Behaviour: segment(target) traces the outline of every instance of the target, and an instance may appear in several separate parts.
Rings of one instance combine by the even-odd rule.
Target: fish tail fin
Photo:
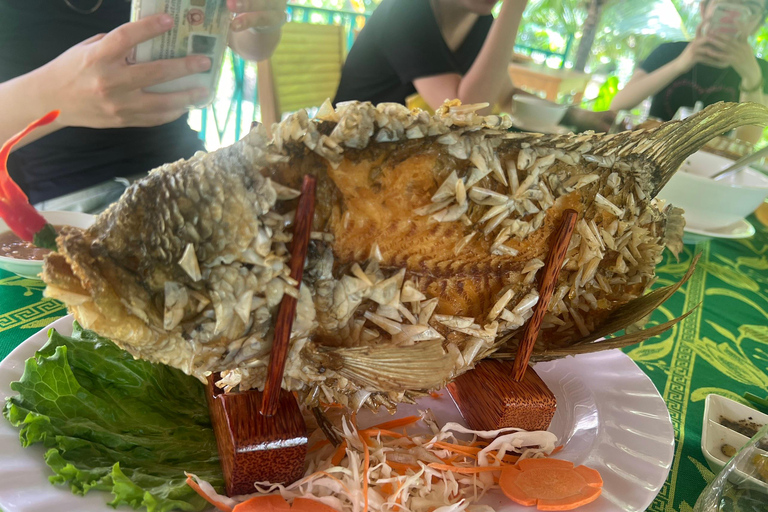
[[[754,103],[728,103],[720,102],[709,106],[697,113],[679,121],[671,121],[654,128],[621,133],[607,140],[596,149],[599,154],[617,153],[618,157],[630,161],[639,159],[645,164],[634,168],[642,170],[636,175],[641,187],[654,198],[688,156],[697,151],[713,138],[738,127],[751,125],[768,126],[768,107]]]

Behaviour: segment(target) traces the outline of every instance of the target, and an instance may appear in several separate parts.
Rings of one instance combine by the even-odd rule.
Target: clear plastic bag
[[[132,0],[132,22],[148,16],[165,12],[173,16],[175,23],[171,30],[160,36],[137,46],[134,53],[134,61],[138,63],[164,59],[178,58],[196,54],[208,56],[212,62],[211,68],[206,72],[194,74],[147,88],[149,92],[167,93],[202,87],[210,89],[210,96],[198,106],[205,106],[213,101],[225,51],[227,47],[231,21],[233,16],[226,6],[226,0]]]
[[[722,470],[700,495],[694,507],[694,512],[766,512],[768,508],[768,453],[765,449],[768,445],[768,425],[764,425],[750,441],[739,450]]]

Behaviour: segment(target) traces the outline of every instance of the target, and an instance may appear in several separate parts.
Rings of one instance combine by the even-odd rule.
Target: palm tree
[[[575,35],[580,40],[573,68],[583,71],[597,54],[611,58],[631,57],[637,60],[646,56],[649,50],[664,41],[689,39],[698,21],[698,6],[682,0],[658,0],[640,1],[614,0],[533,0],[529,5],[524,16],[524,25],[521,31],[521,38],[533,40],[532,34],[541,35],[544,29],[564,35]]]
[[[574,69],[580,72],[584,72],[590,55],[605,4],[608,0],[591,0],[588,7],[586,20],[584,22],[582,35],[576,55]]]

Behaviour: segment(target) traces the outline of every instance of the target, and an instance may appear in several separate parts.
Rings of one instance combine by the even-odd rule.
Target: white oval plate
[[[604,481],[603,495],[594,502],[580,508],[581,512],[644,511],[657,495],[670,470],[674,448],[673,429],[665,403],[650,380],[628,356],[617,349],[593,354],[583,355],[535,365],[537,372],[557,397],[558,405],[550,430],[557,435],[564,448],[556,457],[598,469]],[[47,480],[51,473],[43,459],[44,450],[39,444],[24,450],[20,445],[17,431],[2,417],[0,427],[0,508],[6,512],[48,512],[52,511],[107,512],[112,510],[106,503],[112,495],[94,491],[84,497],[73,495],[66,488],[51,485]],[[21,377],[25,361],[47,342],[47,327],[30,337],[0,363],[0,401],[13,394],[9,384]],[[441,422],[462,420],[446,392],[442,391],[439,398],[426,398],[415,406],[401,406],[395,417],[412,414],[418,409],[431,408]],[[532,512],[532,508],[515,505],[497,491],[483,500],[500,512]],[[71,334],[73,318],[69,315],[49,325],[64,335]],[[361,415],[359,420],[362,426],[382,420]]]
[[[740,220],[727,226],[719,228],[703,228],[685,225],[685,232],[707,237],[729,239],[742,239],[752,237],[756,232],[755,228],[750,222],[745,219]]]

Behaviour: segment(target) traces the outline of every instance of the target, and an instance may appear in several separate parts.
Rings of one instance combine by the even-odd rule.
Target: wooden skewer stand
[[[264,391],[252,390],[236,393],[225,393],[215,386],[216,376],[211,376],[208,383],[207,398],[228,496],[254,493],[254,482],[290,484],[303,476],[308,439],[306,427],[301,410],[293,394],[281,388],[291,331],[297,303],[295,298],[285,294],[278,311],[273,344]],[[314,213],[316,179],[306,175],[297,211],[290,265],[292,278],[301,284]]]
[[[572,210],[566,210],[543,271],[539,292],[539,300],[534,309],[534,313],[527,324],[514,361],[484,360],[478,363],[474,369],[460,376],[446,387],[470,428],[477,430],[494,430],[510,427],[532,430],[547,430],[556,410],[556,398],[543,381],[528,364],[545,314],[547,310],[567,251],[577,218],[577,213]]]

